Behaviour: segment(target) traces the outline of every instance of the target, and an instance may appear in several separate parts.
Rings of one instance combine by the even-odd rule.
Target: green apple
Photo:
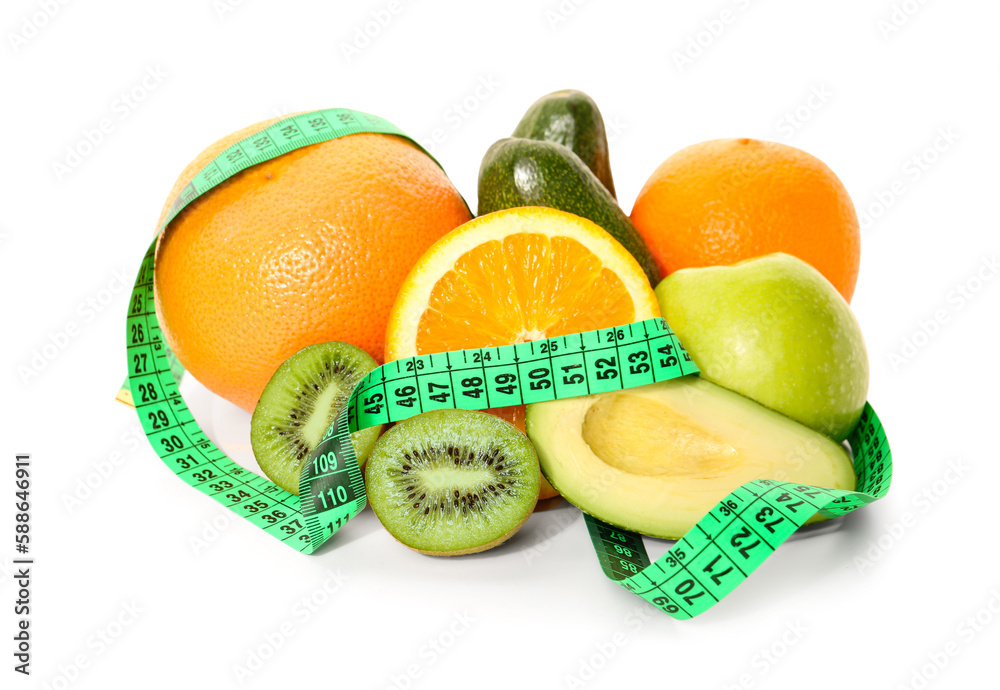
[[[662,314],[700,369],[702,377],[745,396],[838,441],[845,439],[859,420],[866,399],[869,380],[868,357],[860,326],[843,297],[816,269],[794,256],[777,253],[726,266],[683,269],[668,276],[655,289]]]

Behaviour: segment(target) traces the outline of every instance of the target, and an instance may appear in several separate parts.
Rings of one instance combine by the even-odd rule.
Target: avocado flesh
[[[542,472],[563,497],[584,511],[605,522],[654,537],[679,539],[726,495],[744,483],[758,479],[773,479],[828,488],[852,490],[856,486],[853,465],[846,448],[802,425],[737,394],[694,376],[690,376],[632,389],[528,405],[526,429],[537,450]]]

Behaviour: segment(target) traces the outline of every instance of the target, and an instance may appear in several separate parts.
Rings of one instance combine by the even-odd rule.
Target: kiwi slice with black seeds
[[[299,481],[303,465],[347,401],[355,385],[369,372],[379,366],[372,357],[356,346],[338,340],[304,347],[279,366],[260,396],[251,420],[251,445],[260,468],[275,484],[294,494],[299,494]],[[382,425],[356,431],[351,438],[359,463],[363,465],[382,430]]]
[[[374,446],[366,468],[366,488],[369,503],[382,524],[398,541],[419,552],[432,555],[457,555],[479,552],[503,543],[521,527],[533,511],[539,491],[538,461],[533,445],[516,427],[492,415],[464,410],[436,410],[404,420],[386,432]]]

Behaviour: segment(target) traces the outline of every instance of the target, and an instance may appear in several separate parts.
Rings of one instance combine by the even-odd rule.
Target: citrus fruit
[[[438,241],[418,260],[402,284],[390,314],[386,334],[385,361],[448,350],[501,346],[629,323],[661,315],[654,293],[637,261],[605,231],[592,222],[568,213],[544,207],[518,207],[485,215],[462,225]]]
[[[398,287],[417,258],[440,237],[471,218],[465,202],[439,166],[419,148],[403,138],[390,135],[359,133],[300,148],[242,171],[194,201],[175,218],[158,239],[154,275],[156,311],[167,342],[187,370],[212,391],[250,411],[278,365],[307,345],[334,340],[356,344],[381,363],[386,321]],[[233,134],[208,147],[181,175],[167,203],[210,160],[236,141],[268,126],[272,119]]]
[[[683,149],[669,157],[651,175],[637,197],[630,218],[654,256],[664,276],[683,268],[730,264],[775,252],[791,253],[819,270],[849,302],[853,294],[859,270],[860,250],[859,224],[856,211],[845,187],[829,167],[815,157],[799,149],[779,143],[744,138],[705,141]]]

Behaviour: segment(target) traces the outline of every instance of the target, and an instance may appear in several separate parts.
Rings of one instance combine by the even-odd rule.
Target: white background
[[[0,570],[0,687],[60,688],[287,686],[305,683],[362,688],[553,687],[624,688],[642,681],[678,687],[980,687],[1000,640],[1000,573],[992,493],[1000,482],[997,459],[996,345],[1000,281],[987,263],[997,259],[998,5],[986,2],[889,0],[819,3],[790,0],[645,3],[541,2],[493,3],[365,0],[334,9],[332,3],[205,0],[165,3],[6,1],[0,14],[3,153],[0,157],[0,272],[3,318],[0,556],[13,558],[14,453],[32,454],[32,677],[13,673],[14,587],[8,569]],[[291,111],[342,106],[380,114],[419,139],[442,127],[446,136],[434,152],[474,209],[479,158],[494,140],[508,135],[527,106],[542,94],[569,86],[587,91],[602,108],[611,135],[611,159],[620,202],[627,213],[647,175],[674,150],[698,141],[731,135],[773,139],[804,148],[829,164],[872,219],[864,223],[861,272],[853,306],[866,335],[872,366],[870,398],[886,425],[896,464],[891,495],[827,530],[786,544],[726,601],[696,620],[677,623],[604,578],[577,510],[567,506],[534,516],[509,544],[482,555],[448,560],[420,556],[396,544],[367,510],[317,556],[301,556],[175,479],[136,430],[135,414],[112,400],[126,370],[123,340],[127,295],[167,192],[181,169],[209,142],[249,123]],[[208,432],[237,457],[246,457],[248,415],[188,384],[184,391]],[[89,148],[85,134],[106,117],[111,131]],[[86,153],[66,172],[67,147]],[[667,547],[649,540],[654,558]]]

